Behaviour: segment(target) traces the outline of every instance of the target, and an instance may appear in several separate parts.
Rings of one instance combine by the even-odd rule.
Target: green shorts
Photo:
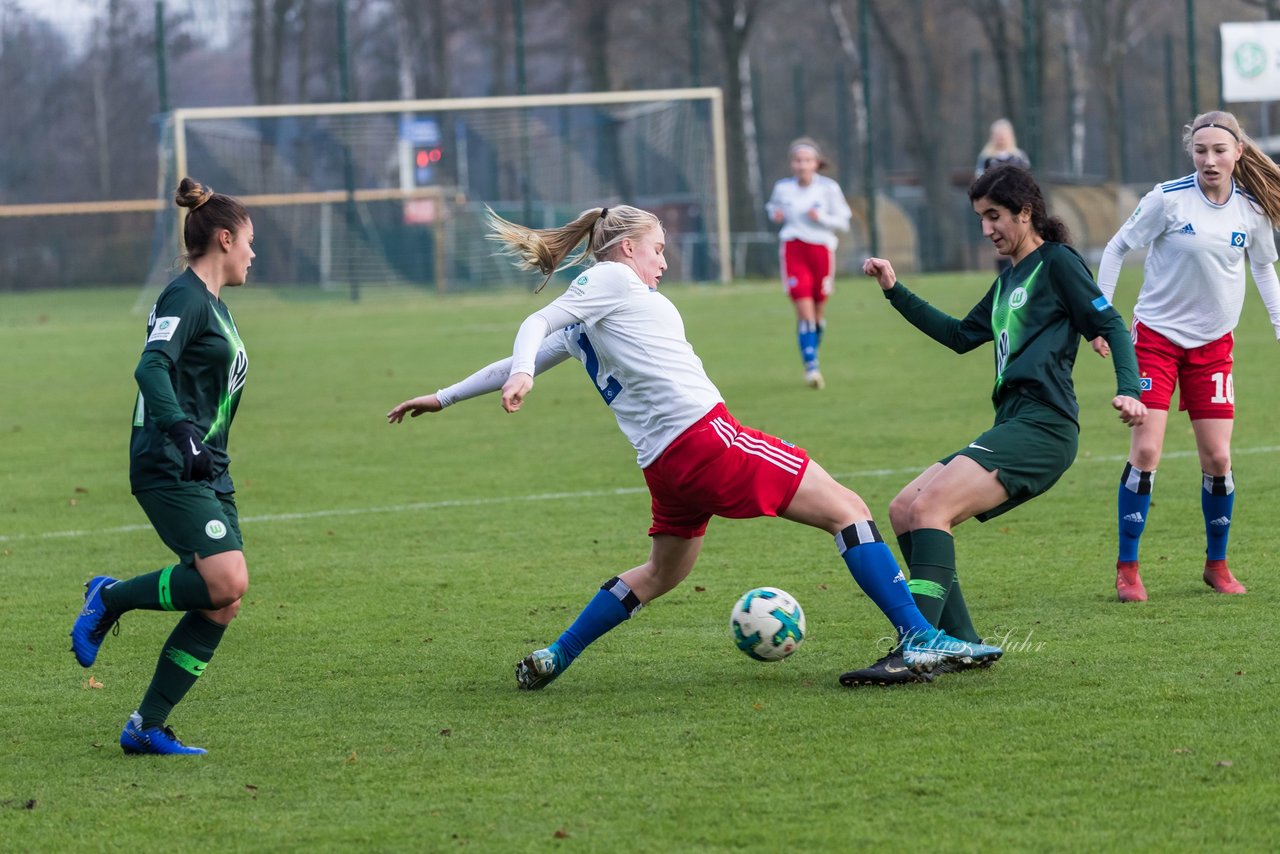
[[[1056,410],[1028,396],[1017,395],[1004,403],[998,411],[995,424],[964,448],[940,461],[945,465],[957,456],[967,456],[989,471],[994,471],[1010,497],[1006,501],[976,516],[983,522],[1000,515],[1045,492],[1056,483],[1074,461],[1078,448],[1079,429],[1076,423]]]
[[[164,543],[184,562],[192,562],[196,555],[203,557],[230,551],[243,551],[243,545],[233,493],[218,493],[202,483],[183,482],[178,484],[135,492],[135,497]]]

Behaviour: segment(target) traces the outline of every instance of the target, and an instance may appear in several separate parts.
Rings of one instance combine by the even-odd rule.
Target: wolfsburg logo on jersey
[[[1018,309],[1024,305],[1028,296],[1026,289],[1023,287],[1018,287],[1010,294],[1009,301],[1010,309]]]
[[[245,383],[247,375],[247,353],[242,349],[238,349],[235,358],[229,372],[228,379],[228,397],[232,396],[242,388]]]

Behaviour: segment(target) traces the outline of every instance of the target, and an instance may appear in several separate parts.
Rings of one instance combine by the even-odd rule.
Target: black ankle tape
[[[1214,496],[1225,496],[1234,492],[1233,474],[1230,472],[1223,476],[1214,476],[1202,472],[1202,486],[1205,491]]]
[[[838,550],[842,555],[849,549],[859,545],[883,542],[882,538],[873,520],[867,520],[863,522],[857,522],[840,531],[835,537]]]
[[[1155,471],[1143,471],[1135,468],[1131,463],[1127,462],[1122,476],[1121,485],[1133,493],[1140,495],[1146,495],[1152,492]]]
[[[616,576],[603,583],[600,589],[610,592],[616,597],[627,611],[629,617],[634,615],[641,608],[643,604],[625,582]]]

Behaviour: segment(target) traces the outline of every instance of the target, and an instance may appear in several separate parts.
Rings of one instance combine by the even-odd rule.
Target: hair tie
[[[1241,141],[1239,135],[1229,127],[1225,125],[1212,122],[1207,122],[1196,127],[1192,131],[1192,136],[1201,129],[1210,128],[1216,128],[1226,130],[1237,142]]]
[[[195,211],[213,197],[214,193],[213,189],[206,189],[205,193],[198,203],[192,206],[191,210]]]
[[[606,218],[609,211],[609,207],[604,207],[601,212],[598,218],[597,222]]]

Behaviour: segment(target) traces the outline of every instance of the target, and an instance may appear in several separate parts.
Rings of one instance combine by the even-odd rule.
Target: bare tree
[[[1087,88],[1083,83],[1086,75],[1083,53],[1081,49],[1079,28],[1077,24],[1077,16],[1069,9],[1064,12],[1064,31],[1067,54],[1066,72],[1072,80],[1071,126],[1067,130],[1068,135],[1067,170],[1070,175],[1079,177],[1083,170],[1086,129],[1085,116],[1087,104]]]
[[[962,247],[957,223],[952,213],[953,187],[951,176],[955,160],[946,122],[939,120],[942,105],[937,101],[937,93],[944,90],[943,71],[934,57],[946,54],[946,45],[951,36],[941,16],[922,14],[922,0],[912,0],[909,7],[914,15],[895,15],[891,21],[881,4],[870,2],[870,13],[882,45],[888,55],[899,102],[906,116],[908,128],[907,148],[915,155],[927,208],[919,221],[922,264],[927,268],[958,267],[962,262]]]
[[[863,92],[863,81],[861,75],[862,59],[852,31],[840,0],[831,0],[828,4],[828,13],[835,26],[841,49],[851,69],[849,77],[850,96],[853,104],[856,150],[864,151],[868,137],[868,108]],[[872,188],[864,187],[864,191],[869,192]]]
[[[728,167],[730,188],[730,212],[731,228],[735,231],[753,231],[763,226],[763,205],[756,133],[752,113],[750,66],[747,56],[747,43],[760,6],[760,0],[704,0],[708,20],[719,40],[725,74],[725,96],[724,100]]]
[[[965,0],[965,4],[972,12],[986,38],[991,57],[995,65],[1000,96],[999,112],[1017,122],[1022,117],[1022,79],[1018,62],[1019,54],[1023,47],[1021,42],[1020,11],[1015,14],[1014,7],[1022,5],[1016,0]]]
[[[286,46],[291,40],[291,29],[290,22],[297,0],[253,0],[252,14],[251,43],[252,78],[257,104],[275,104],[281,101],[281,85]]]
[[[1089,40],[1089,58],[1097,83],[1096,87],[1103,106],[1102,116],[1105,151],[1106,179],[1118,182],[1122,176],[1121,123],[1128,119],[1121,111],[1119,78],[1122,72],[1127,42],[1133,36],[1130,17],[1134,4],[1133,0],[1076,0]]]

